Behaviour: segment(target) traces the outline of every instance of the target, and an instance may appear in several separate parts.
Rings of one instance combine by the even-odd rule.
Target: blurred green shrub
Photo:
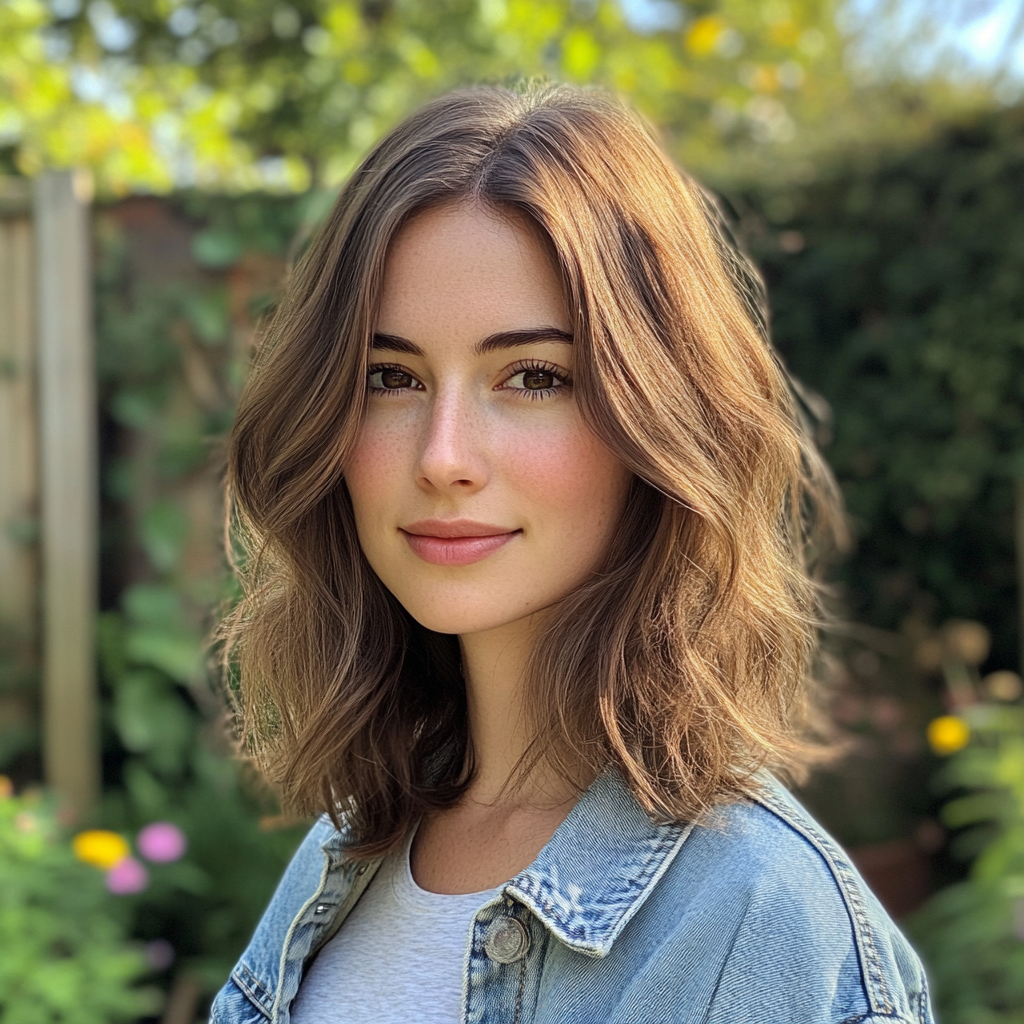
[[[184,834],[189,846],[184,858],[151,871],[148,886],[129,898],[133,935],[142,940],[167,942],[174,951],[175,972],[189,975],[209,994],[222,984],[246,942],[290,854],[301,835],[304,826],[268,829],[260,824],[273,819],[275,805],[232,758],[220,735],[210,693],[201,696],[201,634],[186,628],[181,596],[168,586],[138,584],[123,595],[123,611],[105,612],[100,622],[104,678],[111,690],[107,710],[114,750],[120,761],[118,783],[107,787],[99,817],[104,825],[130,834],[155,821],[173,822]]]
[[[954,850],[965,858],[974,857],[968,878],[937,893],[909,922],[911,934],[928,963],[939,1018],[945,1024],[1015,1024],[1024,1018],[1024,708],[989,702],[974,704],[933,723],[932,745],[952,752],[937,781],[950,796],[942,811],[943,824],[955,831]]]
[[[218,446],[230,421],[258,319],[272,303],[286,270],[286,255],[317,198],[188,196],[167,200],[136,198],[98,213],[96,296],[98,356],[104,444],[101,459],[103,495],[103,608],[98,625],[104,720],[105,793],[95,823],[129,836],[155,821],[171,823],[184,834],[188,847],[181,858],[149,868],[146,886],[121,898],[133,937],[160,949],[161,983],[188,980],[187,990],[199,997],[192,1014],[227,979],[306,824],[280,817],[275,801],[234,757],[206,651],[215,606],[231,597],[232,582],[220,550],[221,497],[216,468]]]
[[[992,633],[992,653],[985,669],[1020,668],[1014,542],[1014,486],[1024,475],[1024,108],[1018,105],[938,126],[927,141],[864,148],[807,169],[803,181],[773,185],[757,182],[728,192],[739,215],[742,234],[765,272],[773,311],[773,337],[789,366],[806,386],[826,399],[832,417],[819,430],[853,516],[858,545],[843,567],[846,605],[854,620],[892,631],[928,629],[947,619],[979,620]]]
[[[133,1020],[155,1009],[156,994],[136,984],[147,968],[141,951],[127,941],[125,909],[104,889],[102,875],[76,860],[64,830],[58,824],[50,806],[37,796],[16,797],[0,791],[0,1018],[7,1024],[105,1024]],[[0,787],[10,785],[0,776]]]

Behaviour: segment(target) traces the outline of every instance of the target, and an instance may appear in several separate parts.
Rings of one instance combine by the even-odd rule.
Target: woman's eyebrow
[[[423,350],[412,342],[404,338],[375,331],[372,341],[371,348],[393,351],[415,356],[424,356]]]
[[[540,342],[557,341],[572,345],[573,339],[571,334],[560,329],[548,326],[538,328],[499,332],[486,337],[474,347],[477,354],[483,354],[499,350]]]
[[[540,342],[553,341],[572,344],[573,338],[571,334],[558,328],[547,326],[529,329],[497,332],[481,340],[475,347],[475,352],[481,355],[491,352]],[[380,332],[374,332],[371,348],[393,351],[421,357],[425,354],[419,346],[405,338]]]

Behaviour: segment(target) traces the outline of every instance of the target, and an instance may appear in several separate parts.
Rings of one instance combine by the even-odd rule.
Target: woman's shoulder
[[[834,927],[837,921],[846,922],[852,942],[875,943],[888,934],[900,935],[896,926],[871,891],[845,851],[788,790],[773,777],[763,772],[745,797],[718,805],[698,822],[682,849],[676,871],[682,871],[690,878],[703,877],[708,895],[718,899],[724,889],[749,912],[760,906],[770,907],[775,921],[781,926],[790,918],[828,920]]]
[[[748,797],[718,806],[692,830],[669,867],[649,910],[671,934],[666,951],[699,935],[707,950],[709,928],[722,955],[714,1005],[721,1008],[710,1020],[744,1020],[733,1000],[739,999],[745,1011],[760,982],[769,1001],[783,993],[810,1006],[827,997],[845,1008],[837,1019],[870,1019],[874,1016],[917,1022],[931,1021],[924,971],[914,951],[836,842],[774,778],[763,774]]]
[[[717,804],[699,819],[679,854],[688,874],[708,864],[708,884],[727,887],[750,898],[759,893],[768,894],[778,888],[836,898],[846,904],[863,902],[871,894],[842,848],[787,789],[772,776],[763,772],[745,793]]]

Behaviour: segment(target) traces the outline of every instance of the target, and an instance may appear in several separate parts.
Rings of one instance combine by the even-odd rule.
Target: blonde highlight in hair
[[[414,213],[432,206],[470,201],[526,218],[539,229],[560,269],[574,336],[574,392],[586,422],[635,476],[622,523],[601,570],[554,609],[532,651],[528,683],[536,735],[527,760],[545,759],[573,781],[616,765],[642,805],[655,817],[682,821],[742,789],[761,765],[796,774],[815,754],[806,726],[822,603],[810,564],[842,526],[837,492],[800,419],[787,378],[766,340],[756,303],[757,277],[725,244],[713,207],[697,186],[674,168],[638,117],[603,92],[546,85],[518,91],[485,87],[452,93],[424,107],[391,132],[357,169],[298,268],[254,362],[230,442],[228,491],[243,599],[221,628],[239,684],[237,698],[244,744],[293,809],[346,815],[353,851],[368,855],[392,847],[421,813],[456,802],[471,778],[472,757],[457,638],[429,632],[410,617],[372,572],[360,550],[342,470],[364,411],[367,358],[389,242]]]

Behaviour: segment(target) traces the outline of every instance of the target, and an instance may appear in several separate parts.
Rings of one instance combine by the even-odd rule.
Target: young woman
[[[600,92],[549,87],[461,91],[433,102],[391,132],[357,169],[293,279],[251,373],[231,441],[229,493],[245,556],[240,570],[246,596],[227,629],[236,666],[245,743],[292,808],[323,814],[294,858],[255,936],[212,1009],[216,1024],[569,1024],[575,1022],[750,1024],[919,1024],[932,1020],[919,961],[840,851],[769,772],[796,772],[814,751],[804,729],[820,608],[808,561],[837,514],[835,496],[749,299],[751,278],[729,254],[700,190],[675,170],[637,118]]]

